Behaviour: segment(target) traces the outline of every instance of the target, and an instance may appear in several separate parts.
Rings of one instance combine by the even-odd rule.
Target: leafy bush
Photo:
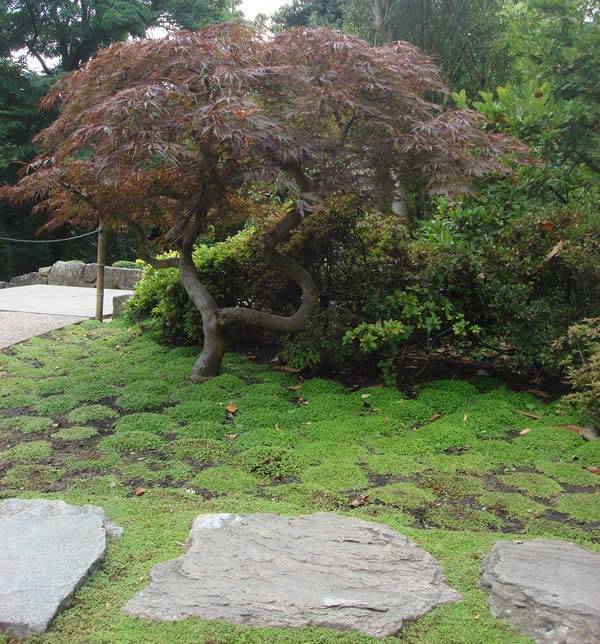
[[[578,188],[564,186],[557,174],[556,191],[561,184],[561,201],[540,194],[540,168],[518,170],[518,184],[509,179],[496,180],[483,186],[479,194],[453,202],[440,198],[428,205],[429,213],[411,227],[392,216],[367,209],[357,197],[348,194],[329,199],[327,213],[317,220],[307,220],[284,249],[310,271],[320,288],[321,310],[303,332],[279,339],[268,334],[231,331],[232,346],[273,344],[291,366],[304,369],[359,367],[362,373],[379,370],[390,385],[395,383],[397,371],[440,355],[499,359],[511,367],[555,368],[552,346],[576,320],[600,314],[600,270],[596,259],[600,251],[597,222],[597,191],[585,184]],[[247,228],[224,242],[198,247],[193,255],[200,274],[220,305],[248,306],[285,314],[296,309],[299,296],[297,288],[274,274],[267,266],[249,262],[259,229]],[[170,344],[201,342],[201,320],[179,282],[176,269],[146,269],[131,306],[135,315],[152,317],[162,340]]]
[[[123,260],[119,260],[114,262],[113,261],[112,267],[119,268],[135,269],[139,269],[140,267],[135,261]]]
[[[600,435],[600,318],[584,319],[581,323],[570,327],[565,337],[557,342],[556,346],[561,356],[561,363],[566,369],[568,379],[574,391],[561,399],[566,407],[582,412],[590,419],[593,427]]]
[[[260,292],[259,287],[263,280],[259,276],[267,272],[264,266],[257,266],[256,257],[251,262],[251,243],[255,230],[248,228],[222,242],[195,247],[193,259],[202,280],[221,306],[249,305],[248,299],[253,300]],[[157,323],[157,330],[162,341],[174,344],[196,344],[202,340],[201,319],[198,310],[194,307],[180,282],[178,270],[174,268],[161,269],[145,266],[143,278],[137,286],[135,294],[129,304],[129,311],[138,317],[151,316]],[[246,288],[255,283],[256,287]]]

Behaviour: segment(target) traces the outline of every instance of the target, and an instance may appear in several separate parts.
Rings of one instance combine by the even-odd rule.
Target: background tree
[[[435,63],[412,45],[403,42],[373,48],[364,41],[324,29],[282,31],[272,41],[243,24],[223,24],[194,33],[180,32],[158,41],[150,40],[110,46],[79,71],[58,81],[43,103],[47,106],[61,103],[60,117],[37,137],[42,152],[16,187],[4,192],[15,202],[34,198],[53,220],[97,221],[100,217],[113,226],[127,225],[137,232],[144,258],[155,266],[178,266],[183,286],[202,316],[204,347],[192,373],[196,381],[217,374],[226,348],[228,328],[241,324],[287,333],[303,329],[319,304],[319,292],[311,275],[280,248],[303,223],[321,215],[323,201],[334,192],[351,189],[368,195],[379,169],[398,170],[413,189],[452,193],[466,190],[474,178],[506,170],[499,160],[508,152],[521,149],[500,135],[486,135],[475,112],[445,110],[428,99],[435,93],[445,90]],[[294,200],[280,217],[267,217],[255,252],[295,283],[303,294],[298,309],[288,316],[241,307],[220,308],[197,274],[192,257],[194,245],[211,224],[239,213],[239,189],[258,177],[293,181]],[[146,227],[151,225],[161,229],[164,244],[178,250],[177,257],[157,259],[150,255]],[[241,212],[244,221],[257,216],[258,212]]]
[[[56,58],[60,70],[68,72],[77,69],[99,49],[131,37],[143,37],[148,28],[155,26],[194,29],[232,16],[234,0],[76,0],[3,0],[0,4],[0,39],[10,51],[26,49],[29,55],[35,58],[48,76],[53,73],[53,62]]]
[[[0,184],[14,182],[20,165],[31,160],[35,152],[32,137],[50,121],[52,113],[38,114],[37,102],[60,73],[77,69],[100,48],[132,36],[143,36],[151,27],[176,28],[183,27],[194,29],[233,16],[236,0],[84,0],[74,2],[62,0],[0,0],[0,137]],[[39,244],[27,246],[27,253],[21,252],[24,247],[0,240],[0,280],[7,280],[15,275],[33,270],[62,258],[92,259],[95,253],[93,238],[84,240],[50,245]],[[31,215],[26,205],[15,208],[0,204],[0,230],[5,236],[32,239],[44,222],[39,216]],[[115,258],[132,258],[131,239],[126,236],[109,238],[109,254]],[[52,232],[46,229],[44,237],[69,237],[69,228]],[[38,66],[41,74],[30,68]]]
[[[31,159],[35,152],[32,139],[42,126],[50,121],[48,116],[39,116],[37,102],[50,86],[52,79],[47,77],[41,77],[30,71],[22,64],[7,56],[0,59],[0,183],[12,183],[16,180],[21,163]],[[31,238],[37,229],[46,222],[42,216],[30,217],[26,206],[8,208],[0,208],[0,235],[7,236],[13,235],[17,232],[18,236]],[[0,279],[30,270],[30,258],[23,253],[15,252],[15,247],[0,241]],[[38,245],[30,254],[36,259],[38,266],[47,264],[55,259],[56,247]]]
[[[304,26],[326,26],[337,29],[344,30],[345,12],[347,4],[341,0],[295,0],[283,6],[274,14],[272,22],[276,29],[281,30]]]
[[[534,98],[543,99],[545,94],[550,94],[554,121],[554,151],[561,150],[563,162],[570,164],[585,164],[596,176],[600,171],[600,59],[600,2],[596,0],[530,0],[514,7],[510,15],[509,45],[514,54],[515,66],[511,75],[514,86],[537,83],[538,93]],[[548,91],[538,91],[544,83]]]
[[[440,63],[444,77],[452,88],[458,89],[465,88],[470,92],[493,87],[499,83],[505,82],[510,60],[507,49],[501,49],[501,37],[507,28],[503,12],[504,4],[501,0],[395,0],[352,0],[345,2],[334,0],[295,0],[280,9],[274,16],[274,27],[281,29],[299,26],[330,26],[361,37],[374,44],[403,40],[411,42],[428,54],[435,56]]]

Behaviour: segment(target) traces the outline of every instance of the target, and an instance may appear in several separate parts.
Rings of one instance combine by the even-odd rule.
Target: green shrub
[[[112,267],[119,268],[135,269],[139,269],[140,267],[135,261],[125,260],[119,260],[112,263]]]
[[[600,282],[597,265],[597,187],[574,185],[561,200],[544,187],[539,177],[534,181],[530,170],[518,170],[522,184],[506,177],[487,182],[478,195],[454,200],[431,200],[415,226],[403,226],[395,216],[369,209],[354,195],[336,195],[329,200],[326,211],[318,218],[308,218],[283,249],[313,274],[324,305],[304,331],[277,339],[254,329],[235,329],[230,332],[233,347],[251,344],[278,344],[282,356],[293,366],[307,369],[357,367],[365,374],[380,372],[388,384],[394,384],[399,369],[422,365],[424,359],[436,359],[438,355],[490,359],[501,355],[508,365],[554,367],[552,345],[578,319],[600,315]],[[223,242],[197,247],[193,258],[204,283],[222,306],[249,306],[270,312],[289,314],[299,306],[297,288],[261,262],[249,261],[258,235],[250,227]],[[146,268],[130,307],[137,316],[149,316],[162,341],[173,344],[196,344],[202,341],[200,316],[179,282],[178,270]],[[435,407],[449,403],[430,392],[426,394]],[[276,377],[265,371],[256,379]]]
[[[198,344],[202,338],[200,314],[192,304],[179,280],[178,269],[155,269],[146,265],[142,279],[137,285],[135,295],[129,303],[129,309],[136,316],[151,316],[157,324],[157,329],[161,340],[169,343]],[[252,299],[253,293],[251,275],[260,275],[255,259],[251,261],[250,245],[254,231],[249,228],[219,243],[199,246],[194,250],[194,261],[203,282],[217,299],[219,306],[227,305],[232,306],[246,304],[246,298]],[[262,284],[263,280],[258,277],[257,284]]]
[[[582,413],[587,417],[600,437],[600,318],[584,320],[580,323],[570,327],[565,337],[556,342],[556,346],[560,354],[560,362],[566,370],[568,379],[573,389],[572,393],[563,397],[562,402],[564,406]]]

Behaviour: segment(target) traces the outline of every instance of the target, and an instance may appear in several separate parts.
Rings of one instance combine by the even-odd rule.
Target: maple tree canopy
[[[402,183],[403,189],[455,194],[467,190],[475,178],[508,170],[502,159],[523,152],[522,146],[503,136],[484,132],[480,116],[471,111],[446,109],[434,100],[447,92],[435,62],[410,43],[398,42],[375,47],[359,39],[324,28],[290,30],[270,36],[240,22],[218,24],[199,31],[171,33],[164,38],[114,44],[101,52],[81,69],[61,78],[43,100],[43,108],[60,107],[59,117],[36,137],[40,152],[17,185],[2,191],[13,202],[35,200],[53,224],[68,221],[132,228],[138,236],[143,257],[155,266],[178,266],[185,289],[202,314],[205,346],[192,375],[197,380],[217,374],[226,345],[226,328],[233,324],[252,324],[275,331],[292,332],[302,329],[318,305],[318,293],[311,275],[277,248],[306,217],[318,217],[322,201],[332,193],[350,190],[370,195],[381,175]],[[295,205],[263,229],[264,256],[302,289],[302,304],[294,315],[286,317],[243,308],[219,308],[199,278],[192,261],[192,246],[211,224],[240,211],[239,189],[256,180],[285,179],[294,185]],[[156,259],[149,254],[146,230],[160,230],[163,247],[179,250],[178,258]],[[254,213],[249,210],[240,216],[251,219]]]

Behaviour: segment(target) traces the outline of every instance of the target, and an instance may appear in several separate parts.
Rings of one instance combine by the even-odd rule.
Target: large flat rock
[[[600,553],[593,552],[568,542],[537,539],[522,543],[504,541],[496,543],[484,561],[480,588],[490,591],[489,605],[492,612],[496,617],[507,620],[516,630],[533,638],[538,642],[550,644],[579,644],[600,642]]]
[[[106,550],[107,532],[114,533],[116,528],[108,523],[103,509],[93,506],[72,506],[61,501],[11,499],[0,502],[0,630],[20,638],[45,631],[56,614],[71,603],[74,592],[89,576],[103,558]]]
[[[293,627],[312,625],[342,629],[353,629],[379,638],[398,632],[406,620],[416,619],[437,605],[459,600],[460,596],[445,583],[441,568],[434,558],[410,540],[385,526],[327,513],[321,513],[303,517],[292,518],[271,514],[216,514],[198,516],[190,532],[187,554],[158,565],[151,572],[151,583],[126,604],[125,611],[130,614],[160,620],[177,620],[192,616],[214,619],[223,619],[242,624]]]

